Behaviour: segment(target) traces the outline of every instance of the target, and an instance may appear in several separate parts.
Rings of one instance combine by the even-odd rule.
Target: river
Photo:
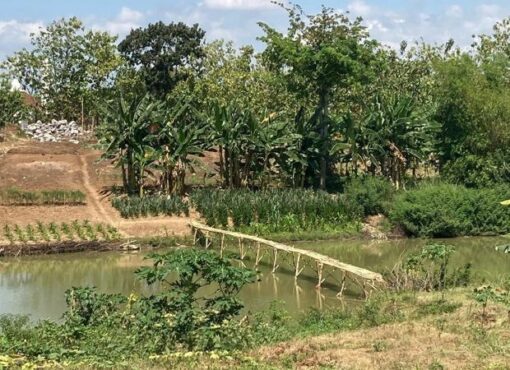
[[[153,290],[135,278],[134,271],[144,263],[144,253],[96,252],[0,259],[0,314],[28,314],[33,320],[44,319],[60,319],[65,309],[64,292],[71,287],[84,286],[94,286],[103,292],[128,294],[132,292],[148,294]],[[239,295],[248,310],[255,311],[267,308],[272,301],[280,300],[290,312],[296,313],[312,308],[334,307],[358,298],[352,296],[342,302],[335,297],[339,289],[334,280],[327,280],[325,286],[318,292],[315,288],[316,281],[311,270],[305,270],[296,285],[293,272],[286,270],[283,266],[273,275],[269,266],[261,266],[258,281],[245,287]],[[427,242],[423,240],[406,239],[390,241],[344,240],[336,241],[306,242],[294,243],[299,248],[310,249],[335,258],[341,261],[383,273],[394,266],[397,261],[408,253],[418,250]],[[508,239],[496,238],[473,237],[450,239],[445,242],[457,247],[451,262],[458,267],[472,262],[474,277],[479,281],[500,279],[504,276],[510,276],[510,255],[495,250],[495,246],[508,243]],[[250,268],[253,263],[248,260],[245,264]]]

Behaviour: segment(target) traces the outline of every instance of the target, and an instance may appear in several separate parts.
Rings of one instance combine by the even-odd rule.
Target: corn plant
[[[47,227],[40,221],[37,221],[36,225],[37,229],[38,232],[41,238],[47,242],[50,242],[52,238],[51,237]]]
[[[28,237],[20,226],[16,224],[14,227],[14,231],[16,235],[18,240],[21,242],[26,242],[28,241]]]
[[[37,240],[36,232],[33,226],[29,224],[29,225],[26,226],[25,229],[26,234],[29,241],[36,242]]]
[[[189,204],[179,196],[174,195],[172,196],[158,196],[136,197],[125,197],[113,198],[112,203],[113,207],[117,209],[123,218],[131,218],[164,215],[171,216],[189,215]]]
[[[257,192],[246,190],[212,190],[206,189],[196,191],[191,194],[191,202],[209,225],[227,226],[230,219],[236,228],[250,226],[263,225],[271,231],[287,231],[308,230],[327,227],[329,225],[340,225],[355,218],[346,206],[343,198],[323,192],[304,190],[266,190]]]
[[[15,240],[15,237],[9,225],[6,224],[4,227],[4,235],[6,239],[11,243],[9,244],[14,244]]]
[[[94,241],[97,240],[97,233],[95,229],[88,220],[84,220],[83,223],[84,234],[88,240]]]
[[[73,230],[72,229],[67,223],[63,222],[60,226],[60,229],[65,236],[68,240],[73,240],[74,236]]]
[[[87,240],[87,237],[84,229],[82,224],[77,220],[74,220],[71,225],[73,230],[79,238],[79,239],[83,240]]]
[[[56,224],[57,223],[51,222],[48,227],[49,232],[54,240],[60,242],[62,238],[61,235],[60,230]]]

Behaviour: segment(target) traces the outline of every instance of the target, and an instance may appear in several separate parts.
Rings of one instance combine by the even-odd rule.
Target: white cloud
[[[28,42],[30,39],[30,34],[35,33],[43,26],[43,22],[20,22],[16,20],[11,20],[7,21],[0,21],[0,39],[3,42]]]
[[[216,9],[232,9],[243,10],[264,9],[273,8],[275,5],[269,0],[205,0],[202,4],[209,8]]]
[[[497,16],[501,15],[500,12],[501,11],[498,5],[492,4],[481,4],[477,9],[479,13],[483,15],[490,16]]]
[[[45,25],[41,22],[21,22],[17,20],[8,20],[6,21],[0,21],[0,61],[4,55],[5,56],[9,55],[16,51],[20,50],[21,48],[30,46],[30,34],[38,32],[40,28]]]
[[[126,7],[122,7],[119,13],[114,19],[107,22],[103,24],[96,24],[94,28],[104,29],[111,33],[118,35],[123,35],[129,33],[132,29],[137,28],[141,26],[145,18],[145,14],[139,11]]]
[[[453,5],[449,6],[446,12],[447,15],[451,17],[456,17],[454,18],[462,17],[464,12],[463,13],[463,9],[460,5],[455,4]]]
[[[347,9],[355,15],[364,17],[370,14],[372,10],[372,8],[362,0],[356,0],[352,2],[347,6]]]

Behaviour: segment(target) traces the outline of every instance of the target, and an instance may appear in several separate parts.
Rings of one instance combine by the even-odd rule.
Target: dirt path
[[[136,219],[123,219],[115,208],[110,204],[110,199],[102,194],[101,190],[118,184],[118,169],[106,163],[97,161],[100,157],[100,151],[69,143],[40,143],[21,141],[8,143],[0,143],[0,189],[14,187],[29,191],[49,190],[58,189],[83,191],[88,199],[84,206],[0,206],[0,227],[4,224],[17,224],[24,226],[40,221],[58,223],[73,220],[87,220],[106,223],[117,228],[124,238],[145,237],[173,235],[179,236],[188,235],[190,231],[188,225],[191,220],[197,218],[193,213],[191,217],[165,216],[151,217]]]
[[[78,155],[81,165],[80,169],[82,174],[83,180],[83,186],[87,194],[92,210],[98,218],[103,220],[107,223],[111,225],[117,226],[116,223],[105,210],[101,203],[101,200],[96,188],[93,187],[91,183],[90,178],[89,168],[87,160],[85,156],[80,154]],[[122,232],[126,238],[130,236]]]

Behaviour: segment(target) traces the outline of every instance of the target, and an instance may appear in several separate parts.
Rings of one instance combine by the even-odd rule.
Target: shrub
[[[469,235],[502,234],[510,232],[510,208],[501,206],[501,200],[510,197],[510,188],[501,186],[496,188],[476,189],[470,189],[457,185],[441,183],[437,184],[424,184],[414,189],[400,194],[396,197],[390,217],[393,222],[401,226],[408,235],[423,237],[451,237]]]
[[[373,176],[364,176],[351,179],[346,185],[344,194],[347,205],[353,210],[358,209],[361,214],[365,216],[381,214],[386,214],[395,194],[395,190],[392,184],[385,178]]]

